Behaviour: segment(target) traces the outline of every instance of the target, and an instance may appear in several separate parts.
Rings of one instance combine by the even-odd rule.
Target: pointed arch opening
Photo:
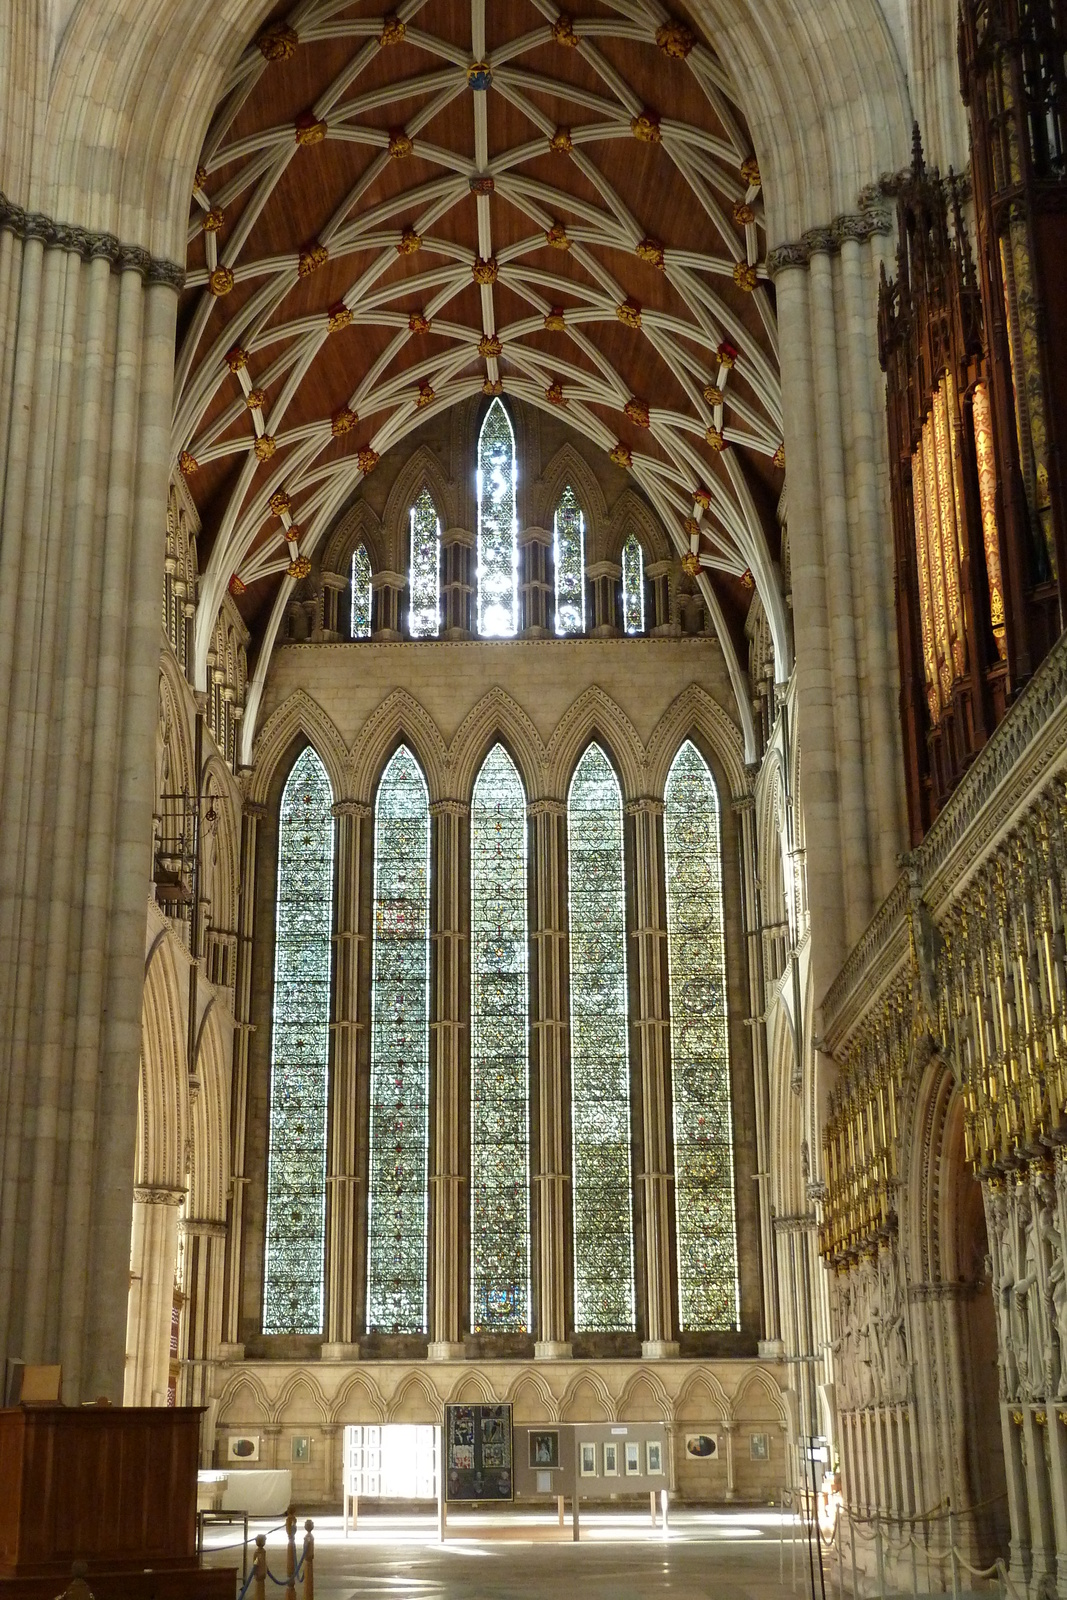
[[[353,640],[370,638],[372,627],[372,572],[370,559],[365,546],[361,543],[352,553],[350,572],[350,636]]]
[[[471,813],[471,1323],[474,1332],[522,1332],[530,1327],[527,824],[525,791],[517,767],[502,744],[497,743],[486,757],[474,786]]]
[[[581,504],[573,487],[568,483],[564,489],[554,515],[555,621],[556,634],[564,636],[584,634],[586,621],[585,592],[585,519]]]
[[[626,931],[622,792],[617,776],[602,748],[593,742],[578,763],[568,794],[568,842],[574,1270],[574,1324],[577,1331],[601,1332],[632,1331],[635,1327]]]
[[[272,1030],[263,1333],[316,1334],[323,1331],[326,1203],[326,1158],[334,851],[333,794],[323,761],[309,745],[296,760],[283,791],[280,808]]]
[[[423,487],[410,509],[408,630],[412,638],[436,637],[440,630],[440,557],[441,535],[440,519],[434,501],[427,488]]]
[[[370,1160],[367,1330],[388,1333],[425,1333],[427,1326],[427,1300],[430,837],[429,790],[412,750],[402,744],[384,769],[375,804],[371,1040]]]
[[[630,636],[646,632],[645,599],[645,567],[643,547],[635,532],[631,531],[623,545],[622,556],[622,602],[624,632]]]
[[[693,742],[687,739],[676,755],[666,781],[664,814],[674,1140],[677,1267],[680,1325],[684,1331],[727,1330],[739,1326],[739,1304],[719,796],[710,768]]]
[[[494,398],[485,416],[478,439],[476,484],[478,507],[477,552],[477,618],[479,634],[486,637],[512,637],[517,633],[519,614],[517,484],[515,436],[509,416],[499,398]]]

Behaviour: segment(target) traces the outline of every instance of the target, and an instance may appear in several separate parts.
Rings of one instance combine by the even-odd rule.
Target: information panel
[[[445,1499],[452,1504],[485,1501],[512,1501],[514,1493],[512,1410],[511,1404],[491,1405],[465,1405],[447,1404],[445,1408]]]

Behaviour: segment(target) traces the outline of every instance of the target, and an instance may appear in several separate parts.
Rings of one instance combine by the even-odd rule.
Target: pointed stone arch
[[[575,700],[561,718],[548,743],[545,791],[547,796],[565,800],[574,770],[587,746],[594,741],[602,744],[620,779],[624,803],[634,800],[644,793],[644,749],[636,729],[628,717],[603,689],[594,684]]]
[[[328,715],[304,689],[298,689],[276,708],[264,725],[256,744],[254,764],[248,791],[250,800],[262,804],[268,800],[272,781],[294,739],[303,736],[320,757],[328,775],[335,802],[350,795],[347,787],[348,753],[341,735]]]
[[[298,1372],[290,1377],[283,1387],[273,1407],[273,1420],[282,1422],[299,1423],[314,1421],[324,1425],[329,1419],[329,1408],[320,1385],[310,1372]]]
[[[345,1381],[331,1405],[329,1420],[335,1423],[380,1423],[385,1420],[386,1408],[380,1392],[373,1379],[360,1373],[355,1373]]]
[[[441,1400],[433,1386],[420,1372],[409,1373],[401,1382],[386,1406],[386,1421],[427,1423],[436,1422],[440,1414]]]
[[[542,469],[534,498],[536,522],[543,528],[551,531],[555,512],[562,494],[568,484],[573,488],[580,502],[585,519],[587,561],[607,558],[603,547],[608,521],[608,508],[602,487],[592,467],[571,441],[567,439],[554,453]]]
[[[489,1380],[481,1371],[471,1371],[460,1374],[448,1394],[448,1404],[464,1403],[490,1405],[496,1403],[497,1397]]]
[[[700,1422],[719,1421],[725,1423],[731,1419],[732,1409],[726,1393],[716,1375],[709,1369],[703,1369],[692,1374],[681,1387],[675,1406],[675,1418]]]
[[[559,1405],[548,1384],[539,1373],[528,1370],[517,1375],[508,1391],[507,1398],[514,1408],[515,1421],[525,1423],[546,1423],[559,1420]]]
[[[769,1373],[758,1367],[751,1367],[743,1377],[733,1397],[732,1413],[735,1418],[742,1416],[749,1409],[756,1415],[773,1413],[782,1429],[788,1429],[790,1419],[789,1410],[780,1387]]]
[[[406,571],[408,564],[407,542],[409,510],[424,487],[428,490],[436,506],[442,532],[457,525],[460,519],[455,485],[449,481],[436,454],[426,443],[418,446],[406,460],[389,492],[381,522],[381,539],[388,552],[391,565],[398,571]]]
[[[560,1419],[568,1421],[597,1422],[611,1422],[617,1420],[617,1407],[605,1383],[598,1373],[586,1372],[578,1375],[569,1382],[559,1406]]]
[[[361,497],[340,519],[325,545],[321,559],[321,571],[348,574],[353,553],[361,543],[366,548],[373,573],[387,567],[386,538],[382,523],[366,500]]]
[[[212,929],[232,933],[237,930],[240,868],[240,802],[231,773],[222,759],[213,751],[205,763],[202,781],[203,791],[211,800],[201,813],[203,863],[210,869],[206,874],[202,871],[202,885],[207,891]],[[215,811],[215,822],[208,838],[208,811]]]
[[[497,742],[504,744],[518,769],[529,801],[541,794],[544,782],[546,751],[535,726],[525,710],[503,689],[495,685],[471,710],[457,729],[448,749],[449,783],[453,796],[466,801],[470,799],[477,776],[487,755]]]
[[[197,1048],[197,1079],[200,1087],[191,1102],[191,1159],[189,1177],[189,1215],[195,1219],[226,1223],[230,1159],[229,1140],[230,1082],[232,1067],[232,1026],[225,1028],[219,1004],[212,1003],[202,1021]]]
[[[643,1371],[635,1374],[628,1380],[619,1399],[617,1408],[619,1420],[638,1422],[671,1421],[673,1416],[673,1401],[663,1383],[655,1374]]]
[[[135,1182],[141,1186],[178,1191],[186,1187],[186,1146],[189,1133],[187,1045],[185,1030],[185,1000],[173,945],[167,931],[157,936],[147,958],[142,1011],[142,1041],[138,1112],[138,1138]]]
[[[447,790],[448,756],[447,747],[438,727],[424,707],[407,690],[396,690],[381,702],[364,724],[347,759],[345,795],[369,805],[373,803],[382,771],[396,747],[405,742],[410,746],[423,771],[431,802],[450,797]]]
[[[660,521],[649,505],[632,486],[627,485],[614,504],[603,538],[601,558],[621,562],[622,549],[630,532],[635,532],[642,546],[646,568],[649,563],[670,559],[676,554]]]
[[[730,794],[721,796],[721,800],[738,799],[749,793],[749,780],[744,757],[744,745],[740,730],[720,704],[699,685],[693,684],[683,691],[670,706],[654,730],[647,747],[646,771],[650,792],[658,797],[663,794],[670,768],[680,747],[691,737],[711,763],[727,781]]]
[[[241,1370],[227,1382],[219,1399],[217,1415],[219,1428],[225,1428],[229,1426],[260,1426],[272,1420],[272,1408],[265,1389],[256,1374]]]

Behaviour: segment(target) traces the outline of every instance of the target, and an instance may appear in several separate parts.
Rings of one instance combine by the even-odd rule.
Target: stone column
[[[372,638],[383,640],[398,640],[406,636],[406,610],[402,601],[407,588],[407,578],[405,574],[387,571],[382,571],[372,575]]]
[[[7,290],[0,302],[0,746],[0,1071],[6,1102],[0,1141],[0,1356],[62,1364],[66,1400],[122,1395],[144,957],[145,899],[149,878],[176,309],[180,267],[108,238],[47,221],[8,215],[1,233]]]
[[[476,539],[474,535],[459,529],[449,529],[441,537],[442,637],[454,639],[472,638],[475,631],[474,605],[475,595],[475,580],[474,575]]]
[[[169,1376],[170,1348],[178,1243],[178,1210],[185,1198],[185,1190],[148,1186],[134,1189],[127,1333],[128,1362],[125,1381],[124,1404],[136,1406],[166,1405]]]
[[[569,1202],[570,1152],[566,1121],[569,1044],[569,1003],[567,913],[566,807],[561,800],[541,799],[530,805],[531,917],[531,965],[530,980],[535,1139],[532,1155],[536,1227],[537,1311],[535,1358],[558,1359],[572,1354],[567,1335],[568,1286],[567,1209]]]
[[[259,823],[266,813],[265,806],[246,800],[243,808],[234,1001],[236,1024],[234,1035],[230,1119],[231,1183],[229,1235],[225,1273],[225,1300],[222,1341],[230,1355],[243,1357],[243,1346],[239,1344],[245,1193],[248,1180],[246,1173],[246,1146],[249,1078],[249,1051],[251,1035],[252,957],[255,923],[257,846]]]
[[[373,819],[370,806],[350,800],[337,802],[332,810],[337,819],[335,914],[330,1112],[328,1162],[326,1342],[323,1348],[324,1359],[356,1359],[364,1319],[366,1206],[360,1190],[357,1158],[361,1041],[367,1029],[361,1011],[367,957],[368,935],[361,922],[361,889],[364,842]]]
[[[648,1359],[677,1356],[680,1348],[675,1335],[675,1302],[672,1287],[672,1240],[673,1124],[669,1082],[670,1020],[662,800],[644,798],[626,806],[632,873],[632,919],[634,954],[630,975],[633,1059],[640,1072],[640,1170],[637,1175],[644,1218],[645,1261],[644,1266],[645,1335],[641,1354]]]
[[[468,1129],[465,1088],[469,1080],[466,1052],[469,1017],[469,894],[468,890],[469,806],[454,799],[431,802],[432,851],[431,930],[431,1121],[430,1212],[431,1250],[429,1268],[430,1312],[430,1359],[445,1360],[462,1356],[467,1298],[469,1242],[467,1167]]]
[[[211,1400],[210,1365],[218,1359],[222,1335],[227,1227],[224,1220],[180,1218],[178,1230],[184,1241],[184,1253],[182,1290],[185,1297],[183,1346],[180,1352],[183,1364],[183,1379],[178,1398],[179,1405],[206,1406]]]
[[[616,637],[619,633],[619,587],[621,579],[621,567],[616,563],[605,561],[587,566],[586,574],[591,595],[591,617],[587,617],[587,625],[592,622],[589,632],[598,637]]]
[[[654,636],[678,636],[681,627],[672,619],[671,606],[671,581],[672,563],[669,559],[647,564],[645,568],[646,586],[646,628]]]
[[[553,548],[554,540],[552,532],[538,527],[522,529],[519,536],[520,584],[521,602],[521,633],[523,637],[542,637],[555,635],[555,605]]]

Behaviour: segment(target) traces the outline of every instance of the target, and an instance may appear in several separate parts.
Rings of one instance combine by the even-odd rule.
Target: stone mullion
[[[466,867],[469,845],[469,805],[449,799],[432,804],[431,1062],[430,1285],[430,1357],[443,1360],[462,1354],[466,1281],[465,1265],[469,1247],[464,1187],[466,1180],[466,1122],[464,1102],[464,1034],[468,1025],[467,951],[469,936],[469,897],[466,891]]]
[[[326,1342],[337,1359],[351,1353],[362,1328],[360,1313],[364,1243],[360,1226],[361,1211],[357,1161],[360,1039],[365,1026],[361,1012],[363,953],[367,935],[361,926],[361,889],[364,842],[371,814],[369,805],[343,800],[332,808],[337,821],[333,958],[332,1036],[328,1158],[327,1225]]]
[[[252,961],[255,916],[257,848],[259,822],[266,812],[265,806],[245,801],[242,819],[242,837],[234,989],[234,1006],[237,1025],[234,1032],[230,1124],[231,1154],[231,1178],[229,1232],[225,1277],[225,1293],[222,1335],[223,1343],[235,1347],[239,1341],[244,1233],[243,1218],[246,1183],[246,1154],[248,1105],[249,1051],[251,1037]]]
[[[218,1358],[222,1327],[224,1279],[227,1230],[225,1222],[211,1219],[180,1218],[178,1226],[184,1241],[185,1258],[182,1289],[184,1296],[182,1358],[186,1371],[178,1404],[207,1405],[210,1397],[208,1365]]]
[[[635,970],[629,983],[634,1006],[633,1029],[640,1081],[639,1148],[643,1170],[638,1173],[644,1209],[644,1270],[645,1334],[641,1350],[646,1359],[677,1355],[675,1297],[672,1288],[671,1188],[674,1175],[669,1071],[670,1013],[662,801],[645,798],[627,807],[631,830]]]
[[[564,1358],[572,1352],[567,1337],[567,1191],[570,1175],[570,1155],[566,1132],[566,1091],[569,1047],[566,840],[566,812],[562,802],[544,799],[530,806],[531,858],[531,994],[532,1058],[537,1130],[533,1178],[536,1188],[538,1300],[535,1354],[538,1359]]]
[[[179,1208],[185,1198],[185,1190],[167,1187],[145,1186],[134,1188],[127,1345],[129,1355],[125,1379],[125,1405],[165,1405],[169,1378],[170,1343],[177,1250]]]

